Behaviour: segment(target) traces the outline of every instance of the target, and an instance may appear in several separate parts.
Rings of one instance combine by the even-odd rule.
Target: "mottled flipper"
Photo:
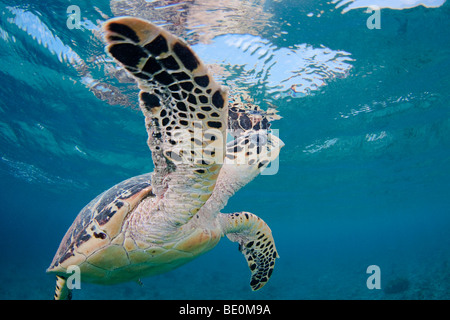
[[[275,261],[278,256],[270,228],[262,219],[251,213],[247,212],[240,212],[229,214],[219,214],[219,220],[222,227],[223,231],[231,241],[239,243],[239,248],[245,257],[252,274],[250,285],[253,291],[259,290],[267,283],[273,272]]]
[[[224,159],[228,109],[227,93],[209,74],[206,67],[184,41],[145,20],[129,17],[110,19],[104,26],[107,51],[137,80],[140,90],[140,107],[146,118],[146,125],[149,137],[148,142],[152,155],[154,166],[154,173],[152,177],[153,191],[160,201],[158,205],[176,225],[180,225],[195,214],[210,196]]]
[[[59,276],[56,276],[56,287],[54,296],[54,300],[71,300],[72,298],[72,293],[70,289],[68,289],[67,284],[67,279],[63,277]]]

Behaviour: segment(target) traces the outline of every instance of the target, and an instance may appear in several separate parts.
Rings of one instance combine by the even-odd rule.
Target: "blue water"
[[[188,41],[206,63],[214,64],[218,78],[233,90],[244,90],[264,109],[273,106],[282,118],[273,123],[285,145],[279,158],[279,169],[276,174],[259,176],[231,199],[224,212],[250,211],[263,218],[272,229],[280,257],[270,282],[258,292],[251,292],[249,285],[250,273],[237,245],[225,239],[213,250],[175,271],[143,280],[144,286],[130,283],[108,287],[86,284],[74,292],[74,299],[450,299],[450,3],[441,1],[436,7],[419,6],[400,10],[381,8],[379,29],[369,29],[366,24],[371,14],[361,7],[342,12],[346,7],[359,2],[299,1],[223,1],[222,5],[199,1],[171,5],[166,1],[49,1],[45,2],[0,0],[0,214],[0,299],[52,299],[55,279],[45,273],[65,232],[83,206],[104,190],[129,177],[153,170],[143,118],[137,108],[137,90],[104,54],[104,46],[98,34],[98,25],[109,17],[126,14],[142,16],[166,27]],[[367,289],[369,265],[379,265],[381,289]],[[80,7],[80,29],[67,27],[69,4]],[[403,282],[409,285],[392,290],[385,290]]]

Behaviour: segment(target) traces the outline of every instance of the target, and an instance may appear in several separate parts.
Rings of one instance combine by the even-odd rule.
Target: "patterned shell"
[[[116,185],[98,196],[82,209],[73,223],[66,233],[54,258],[49,268],[51,269],[62,263],[74,255],[75,250],[92,237],[103,239],[107,237],[111,239],[117,235],[126,216],[132,209],[146,197],[152,195],[151,190],[151,173],[141,175],[131,178]],[[122,216],[118,223],[116,218],[114,225],[107,225],[116,214]]]

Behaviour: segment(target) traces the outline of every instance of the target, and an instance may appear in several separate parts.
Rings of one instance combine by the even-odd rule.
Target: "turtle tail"
[[[239,243],[239,249],[245,257],[252,274],[250,285],[253,291],[261,289],[268,281],[272,274],[274,267],[276,258],[279,257],[277,252],[270,228],[262,219],[251,213],[247,212],[240,212],[229,214],[219,214],[218,217],[223,231],[231,241]]]
[[[56,278],[56,287],[54,296],[54,300],[71,300],[72,298],[72,290],[70,290],[67,286],[67,278],[62,277],[57,275]]]

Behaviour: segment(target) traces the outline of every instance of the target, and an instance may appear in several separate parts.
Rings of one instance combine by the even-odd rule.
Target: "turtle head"
[[[284,144],[272,131],[264,130],[252,130],[246,132],[227,144],[225,159],[211,197],[207,202],[202,209],[205,212],[218,212],[223,209],[231,196],[241,188],[251,181],[261,173],[265,175],[275,174],[278,170],[278,158],[280,151]]]
[[[280,151],[284,144],[272,130],[251,130],[240,136],[232,142],[228,143],[226,153],[224,164],[227,165],[235,165],[237,170],[243,174],[252,176],[251,180],[268,167],[270,163],[278,159]],[[272,174],[275,174],[277,170],[272,170]]]
[[[261,173],[264,175],[274,175],[278,170],[278,158],[280,151],[284,144],[273,131],[265,130],[252,131],[247,132],[228,144],[223,168],[222,167],[221,175],[224,179],[233,184],[234,193],[248,183]]]

